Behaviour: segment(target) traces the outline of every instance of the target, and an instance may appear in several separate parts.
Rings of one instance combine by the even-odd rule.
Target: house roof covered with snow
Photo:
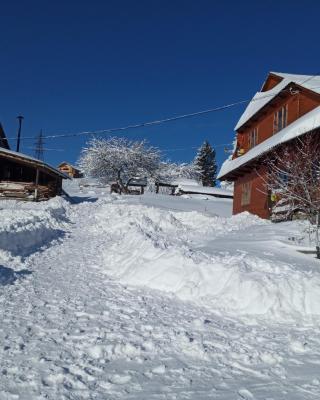
[[[281,82],[271,89],[266,91],[261,91],[256,93],[241,116],[238,122],[235,127],[235,130],[237,130],[243,126],[247,122],[262,108],[272,100],[283,90],[289,86],[293,83],[299,85],[316,93],[320,94],[320,76],[291,74],[275,72],[269,73],[278,77],[282,78]]]
[[[243,155],[234,159],[227,159],[223,164],[218,175],[218,179],[226,177],[229,173],[266,153],[276,146],[289,141],[315,129],[320,127],[320,105],[280,131],[276,134],[251,149]]]
[[[47,169],[57,175],[61,176],[62,178],[69,179],[69,177],[68,176],[57,169],[42,161],[22,153],[9,150],[5,148],[0,147],[0,155],[3,154],[4,156],[8,156],[8,157],[31,163],[41,168]]]

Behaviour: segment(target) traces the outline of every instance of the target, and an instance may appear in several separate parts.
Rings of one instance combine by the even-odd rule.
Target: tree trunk
[[[124,184],[121,178],[121,172],[119,169],[118,173],[117,182],[120,188],[120,194],[122,194],[122,192],[126,194],[128,192],[127,189]]]
[[[319,237],[319,232],[320,220],[320,216],[319,212],[317,212],[316,221],[316,250],[317,258],[320,259],[320,254]]]

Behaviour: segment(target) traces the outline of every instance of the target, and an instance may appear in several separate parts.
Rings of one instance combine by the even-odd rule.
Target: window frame
[[[258,127],[256,127],[254,128],[249,133],[249,139],[248,141],[249,149],[251,149],[257,145],[258,143]]]
[[[247,182],[246,182],[241,185],[241,206],[246,206],[250,205],[251,201],[252,183],[251,181]]]
[[[283,129],[288,125],[288,104],[286,104],[282,106],[274,112],[273,130],[273,134],[275,134],[277,133]],[[281,119],[279,118],[281,115]],[[281,124],[280,126],[280,122],[281,120]]]

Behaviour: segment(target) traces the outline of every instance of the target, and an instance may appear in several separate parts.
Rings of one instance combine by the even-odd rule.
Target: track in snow
[[[105,266],[105,250],[114,251],[114,258],[121,249],[121,240],[116,247],[99,227],[97,220],[107,201],[75,205],[68,210],[69,223],[65,227],[66,235],[63,242],[54,242],[45,249],[30,256],[23,261],[6,258],[6,268],[31,270],[29,275],[16,275],[14,285],[0,286],[0,399],[177,399],[316,399],[320,396],[319,327],[305,326],[255,323],[222,316],[203,308],[157,291],[126,287],[107,277]],[[119,202],[118,208],[126,214],[127,204]],[[141,221],[147,216],[141,206]]]

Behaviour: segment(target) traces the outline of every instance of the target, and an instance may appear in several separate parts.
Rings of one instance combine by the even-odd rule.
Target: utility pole
[[[16,152],[19,152],[20,148],[20,140],[21,134],[22,120],[25,118],[21,115],[20,115],[16,118],[19,120],[19,124],[17,140]]]
[[[35,158],[40,159],[38,160],[44,161],[44,146],[43,148],[44,143],[43,138],[43,134],[42,129],[41,129],[39,134],[35,143],[35,149],[34,147],[35,152],[34,154]]]

